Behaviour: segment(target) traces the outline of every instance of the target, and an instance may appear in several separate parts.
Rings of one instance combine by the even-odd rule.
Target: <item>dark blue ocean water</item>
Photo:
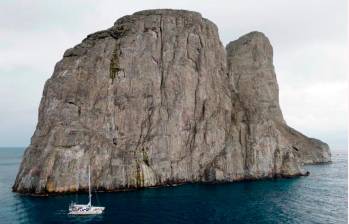
[[[174,187],[141,190],[139,191],[111,193],[97,193],[98,199],[94,196],[94,203],[108,207],[104,215],[88,217],[72,217],[66,214],[69,202],[78,199],[82,204],[87,201],[87,194],[44,197],[36,197],[24,196],[10,192],[23,152],[23,148],[0,148],[0,223],[139,223],[257,223],[347,223],[347,152],[333,152],[333,164],[307,166],[306,168],[311,172],[310,176],[290,179],[269,180],[215,185],[191,184]]]

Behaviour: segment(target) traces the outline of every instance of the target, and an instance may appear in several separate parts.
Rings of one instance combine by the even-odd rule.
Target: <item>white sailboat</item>
[[[74,215],[89,215],[102,214],[105,209],[105,207],[98,207],[92,206],[91,201],[92,196],[91,192],[90,173],[90,165],[89,168],[89,200],[88,204],[77,204],[74,202],[71,203],[69,207],[69,213],[67,214]]]

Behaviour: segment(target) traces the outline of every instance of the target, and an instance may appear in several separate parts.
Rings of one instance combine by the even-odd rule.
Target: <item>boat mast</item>
[[[90,164],[89,166],[89,204],[87,205],[91,206],[91,199],[92,195],[91,194],[91,186],[90,175],[91,177],[90,170]]]

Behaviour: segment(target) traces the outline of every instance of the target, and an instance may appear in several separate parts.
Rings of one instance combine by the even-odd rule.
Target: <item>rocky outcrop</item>
[[[248,34],[229,44],[225,50],[219,39],[217,27],[198,13],[180,10],[146,10],[119,19],[110,29],[91,34],[78,45],[64,53],[63,59],[57,63],[52,77],[46,82],[39,110],[39,121],[30,145],[26,150],[13,189],[15,191],[32,193],[69,192],[87,190],[87,170],[90,163],[93,188],[110,191],[191,182],[216,182],[284,176],[295,176],[304,174],[302,163],[326,162],[330,160],[329,146],[317,140],[308,138],[288,126],[283,118],[278,100],[278,87],[272,63],[272,48],[267,38],[261,33],[255,32]]]
[[[272,155],[278,156],[281,151],[285,156],[298,157],[289,161],[297,163],[289,167],[297,167],[296,164],[305,163],[314,163],[329,162],[331,157],[328,145],[318,140],[309,138],[305,136],[288,126],[283,117],[279,104],[279,90],[273,64],[273,49],[268,39],[263,33],[257,32],[252,32],[243,36],[237,40],[229,43],[226,48],[227,56],[228,71],[230,75],[231,88],[241,103],[243,109],[241,113],[245,114],[250,130],[254,130],[249,135],[250,143],[248,151],[252,153],[248,155],[255,159],[261,155],[260,162],[251,163],[255,165],[261,162],[267,158],[273,158]],[[284,173],[281,175],[292,175],[292,173],[288,174]]]

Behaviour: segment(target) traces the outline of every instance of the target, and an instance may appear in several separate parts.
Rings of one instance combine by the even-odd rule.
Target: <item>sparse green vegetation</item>
[[[110,65],[110,78],[111,78],[113,82],[118,72],[122,70],[121,69],[119,66],[119,62],[118,47],[115,47],[115,49],[113,51],[111,60]]]

